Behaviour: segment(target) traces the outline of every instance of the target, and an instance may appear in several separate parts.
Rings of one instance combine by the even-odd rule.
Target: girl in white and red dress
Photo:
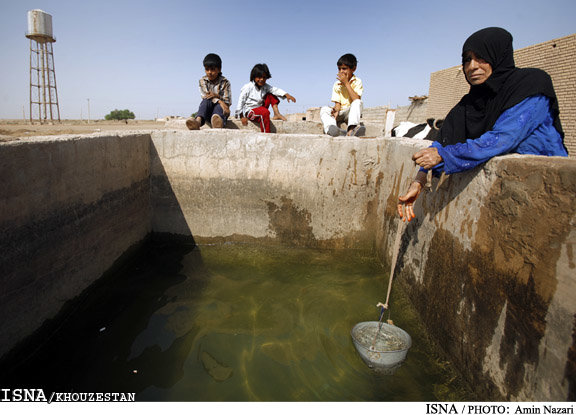
[[[278,111],[279,98],[285,98],[289,101],[296,102],[295,98],[283,90],[272,86],[265,82],[272,77],[266,64],[258,64],[253,67],[250,76],[250,83],[244,85],[241,90],[236,111],[236,117],[240,117],[243,125],[247,125],[249,120],[257,122],[260,126],[262,132],[270,133],[270,112],[267,107],[272,106],[274,113],[273,119],[286,121],[286,118]]]

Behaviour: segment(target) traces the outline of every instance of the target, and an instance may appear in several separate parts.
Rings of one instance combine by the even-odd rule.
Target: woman
[[[564,135],[559,118],[559,107],[551,79],[547,73],[539,69],[529,68],[520,69],[515,67],[511,34],[502,28],[491,27],[483,29],[471,35],[463,45],[462,54],[463,71],[471,89],[448,114],[439,133],[439,138],[429,147],[414,154],[412,158],[421,168],[405,195],[399,197],[398,210],[401,219],[409,221],[415,217],[413,205],[426,182],[427,170],[432,169],[435,174],[442,172],[449,174],[465,171],[471,169],[495,156],[512,153],[554,156],[568,156],[563,140]]]

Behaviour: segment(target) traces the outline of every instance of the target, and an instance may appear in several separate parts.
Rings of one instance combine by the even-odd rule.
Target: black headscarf
[[[542,70],[533,68],[515,68],[511,33],[501,28],[491,27],[476,32],[469,37],[463,45],[462,54],[463,66],[466,53],[470,51],[490,64],[493,72],[486,81],[479,85],[471,86],[470,90],[449,113],[445,120],[439,133],[438,141],[444,146],[466,141],[477,138],[487,131],[491,130],[499,117],[504,111],[514,106],[530,96],[541,94],[547,96],[550,101],[550,108],[555,127],[563,139],[564,135],[560,122],[558,103],[550,76]]]

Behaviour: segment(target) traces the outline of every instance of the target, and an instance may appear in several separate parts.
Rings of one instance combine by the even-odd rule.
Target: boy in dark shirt
[[[189,118],[185,121],[189,130],[198,130],[209,118],[212,128],[223,128],[230,114],[231,96],[231,86],[229,81],[223,76],[221,71],[222,63],[221,59],[217,54],[210,53],[205,57],[203,62],[206,75],[200,79],[199,84],[200,92],[202,99],[199,109],[195,118]]]

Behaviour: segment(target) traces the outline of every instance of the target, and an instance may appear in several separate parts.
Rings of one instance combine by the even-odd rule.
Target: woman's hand
[[[399,216],[401,217],[404,222],[406,219],[410,222],[415,216],[414,212],[413,205],[418,197],[422,189],[422,184],[416,181],[413,181],[407,191],[405,195],[399,197],[399,202],[397,206]],[[403,211],[405,206],[405,212]]]
[[[416,163],[425,169],[430,169],[437,165],[444,160],[442,158],[439,154],[437,148],[433,147],[429,147],[419,151],[414,154],[412,158]]]
[[[246,117],[241,117],[241,121],[243,126],[247,126],[248,124],[248,118]]]
[[[289,103],[290,101],[295,103],[296,101],[296,99],[291,95],[287,93],[286,92],[285,96]]]

